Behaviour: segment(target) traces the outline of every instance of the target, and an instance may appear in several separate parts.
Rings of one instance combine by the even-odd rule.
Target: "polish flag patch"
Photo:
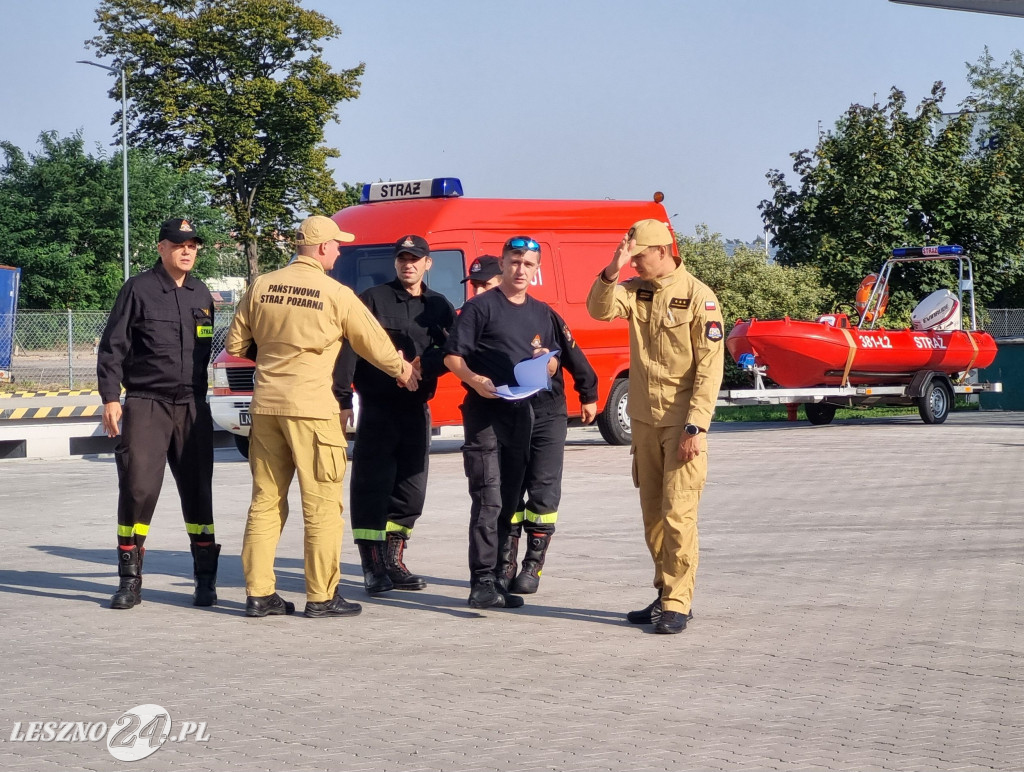
[[[704,305],[706,311],[712,311],[717,310],[717,306],[714,300],[707,300]]]

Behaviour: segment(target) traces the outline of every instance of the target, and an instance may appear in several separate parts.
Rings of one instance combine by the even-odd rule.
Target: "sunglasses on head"
[[[505,243],[504,248],[509,249],[517,250],[521,249],[531,251],[540,252],[540,246],[534,239],[527,237],[520,236],[511,238]]]

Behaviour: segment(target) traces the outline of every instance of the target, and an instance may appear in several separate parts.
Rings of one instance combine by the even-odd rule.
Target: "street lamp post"
[[[122,121],[123,198],[123,240],[124,278],[126,282],[130,275],[129,224],[128,177],[126,84],[124,69],[111,67],[87,60],[78,60],[77,63],[87,64],[119,74],[121,83]]]

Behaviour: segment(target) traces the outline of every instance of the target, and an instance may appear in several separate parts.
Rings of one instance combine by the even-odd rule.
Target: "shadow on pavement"
[[[33,548],[48,555],[91,565],[86,571],[44,571],[0,570],[0,592],[85,602],[106,608],[117,585],[115,549],[78,548],[60,545],[34,545]],[[403,609],[430,611],[460,618],[479,618],[485,614],[466,605],[469,588],[469,581],[424,575],[429,587],[423,591],[397,591],[371,596],[366,593],[361,578],[361,566],[354,564],[342,564],[341,593],[360,602]],[[192,562],[190,552],[167,550],[147,550],[144,563],[143,602],[191,608],[192,578]],[[532,596],[525,596],[526,605],[518,609],[488,609],[483,612],[516,614],[537,617],[563,618],[603,624],[625,625],[624,612],[531,604]],[[305,591],[302,559],[278,558],[275,565],[279,591],[301,608]],[[245,588],[240,556],[222,552],[218,574],[218,588]],[[217,613],[239,614],[244,611],[244,603],[223,599],[223,592],[217,606],[202,610]],[[145,576],[158,575],[173,577],[180,591],[153,588],[145,584]],[[465,594],[455,598],[429,591],[430,585],[465,589]],[[92,571],[91,566],[103,567]]]

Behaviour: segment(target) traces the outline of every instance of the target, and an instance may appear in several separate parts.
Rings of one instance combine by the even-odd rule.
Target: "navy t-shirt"
[[[532,358],[537,348],[558,349],[558,340],[554,312],[548,305],[527,295],[526,302],[520,305],[510,302],[498,287],[465,302],[445,345],[444,353],[463,357],[470,370],[491,380],[495,386],[519,384],[515,381],[513,368],[522,360]]]

